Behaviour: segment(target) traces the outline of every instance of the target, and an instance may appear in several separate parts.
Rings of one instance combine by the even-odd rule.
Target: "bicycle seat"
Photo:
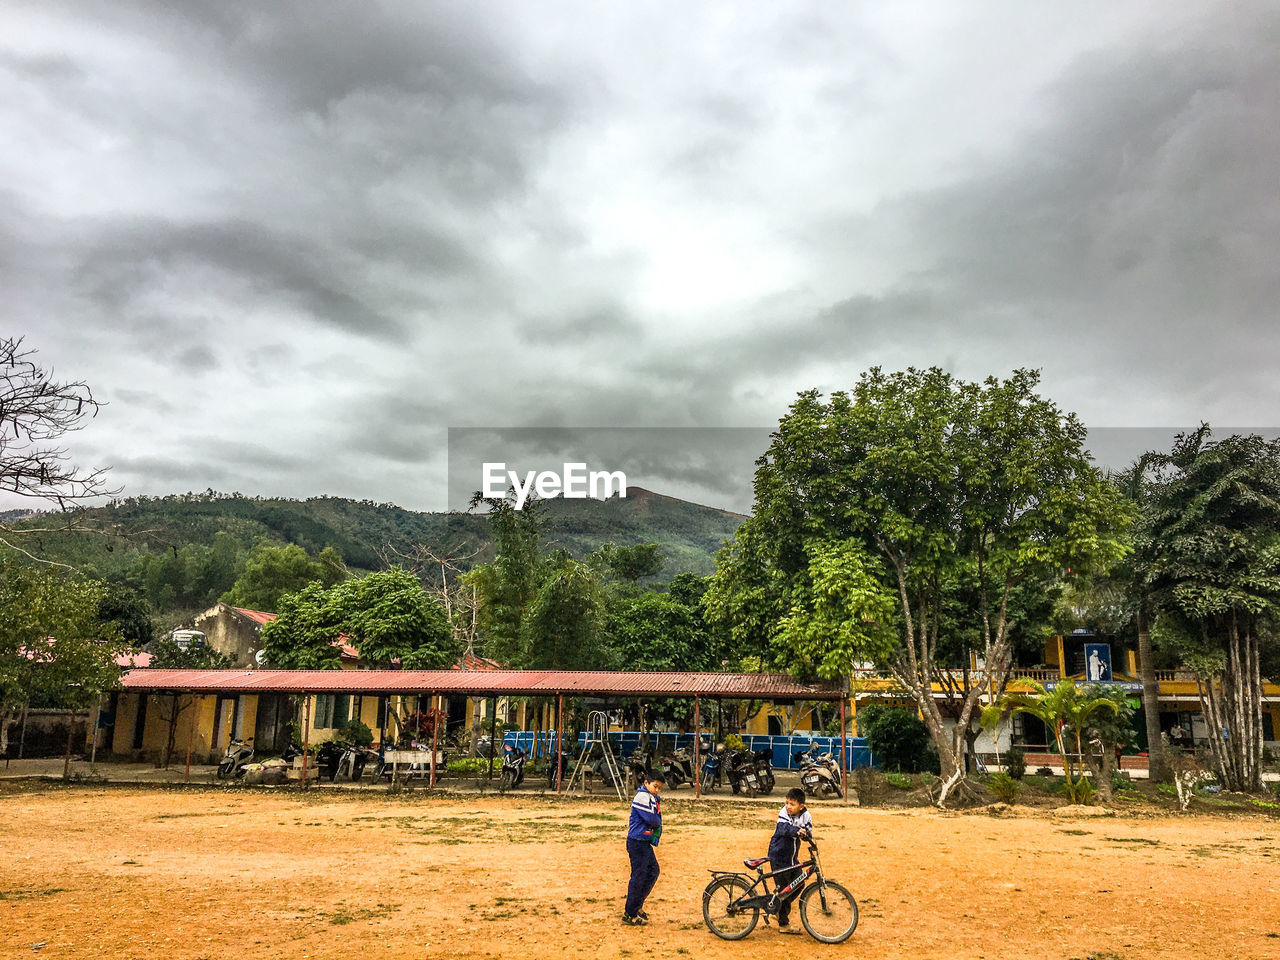
[[[769,858],[767,857],[744,859],[744,865],[750,869],[756,869],[769,862]]]

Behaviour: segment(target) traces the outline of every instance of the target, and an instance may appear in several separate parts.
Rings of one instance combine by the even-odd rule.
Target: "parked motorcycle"
[[[735,794],[745,792],[750,796],[770,794],[776,783],[772,768],[772,748],[768,747],[758,751],[746,749],[733,751],[726,758],[729,764],[728,773],[731,788]]]
[[[524,781],[524,769],[527,757],[526,752],[517,745],[505,744],[501,774],[501,785],[500,789],[504,791],[518,786]]]
[[[639,785],[647,778],[652,767],[653,753],[651,747],[646,749],[638,748],[629,756],[625,759],[624,764],[629,783],[628,789],[638,789]]]
[[[843,797],[843,787],[840,768],[830,751],[819,753],[815,744],[811,741],[808,750],[796,752],[792,757],[800,766],[801,783],[807,795],[821,797],[832,796]]]
[[[229,779],[239,777],[244,775],[246,765],[251,762],[254,752],[253,742],[254,738],[250,737],[245,739],[235,738],[231,740],[217,769],[217,775],[219,779]]]
[[[324,777],[332,783],[335,779],[345,751],[343,745],[333,741],[327,741],[318,748],[316,755],[316,766],[320,776]]]
[[[680,748],[663,757],[662,761],[663,771],[666,778],[666,788],[672,790],[686,783],[692,783],[695,776],[691,752],[688,748]]]
[[[712,792],[721,781],[721,767],[725,748],[721,745],[712,750],[708,749],[704,756],[701,773],[702,779],[701,786],[702,792]]]

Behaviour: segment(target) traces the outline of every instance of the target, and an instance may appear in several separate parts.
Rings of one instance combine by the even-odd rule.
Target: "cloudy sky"
[[[1280,393],[1280,12],[1268,4],[1072,3],[297,3],[7,0],[0,8],[0,280],[9,328],[66,378],[87,380],[109,405],[71,445],[78,461],[107,466],[125,494],[214,489],[266,495],[345,495],[434,510],[445,506],[448,427],[663,427],[669,442],[632,459],[631,482],[741,509],[750,476],[715,478],[696,428],[769,427],[800,389],[848,387],[867,366],[941,365],[968,379],[1027,365],[1043,369],[1044,390],[1094,428],[1211,423],[1274,426]]]

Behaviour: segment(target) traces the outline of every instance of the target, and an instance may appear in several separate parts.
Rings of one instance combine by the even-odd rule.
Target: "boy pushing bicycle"
[[[806,795],[801,788],[793,788],[787,793],[784,805],[779,811],[774,833],[769,842],[768,856],[777,891],[781,891],[797,879],[797,874],[792,868],[798,867],[800,860],[799,853],[801,840],[809,838],[812,834],[812,818],[806,807]],[[801,893],[802,887],[797,886],[795,890],[782,896],[778,906],[777,919],[779,931],[785,934],[800,933],[790,923],[791,902]]]

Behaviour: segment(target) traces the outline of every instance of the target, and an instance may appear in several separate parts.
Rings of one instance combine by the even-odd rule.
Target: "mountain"
[[[262,537],[299,545],[313,555],[331,545],[353,569],[370,570],[384,566],[383,553],[408,552],[421,544],[444,556],[474,556],[473,563],[492,558],[487,518],[481,514],[409,511],[392,504],[327,497],[300,500],[258,498],[210,492],[124,499],[86,512],[85,520],[104,529],[122,531],[123,537],[60,534],[44,535],[38,546],[40,555],[113,579],[124,579],[142,553],[177,555],[184,547],[210,548],[229,539],[245,550]],[[657,541],[666,558],[662,581],[684,571],[705,575],[714,571],[714,553],[746,517],[633,487],[626,497],[604,501],[554,498],[545,502],[547,547],[563,547],[579,558],[610,541],[623,546]]]

